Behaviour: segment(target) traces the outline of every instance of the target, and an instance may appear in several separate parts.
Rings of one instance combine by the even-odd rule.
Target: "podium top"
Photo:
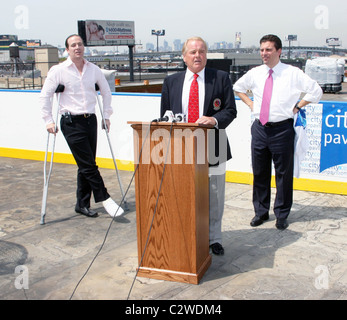
[[[127,124],[129,124],[133,126],[139,125],[164,126],[171,126],[172,124],[172,122],[150,122],[132,121],[128,121]],[[206,128],[210,129],[215,127],[212,125],[204,124],[192,123],[188,123],[177,122],[173,123],[173,126],[179,127],[183,127]]]

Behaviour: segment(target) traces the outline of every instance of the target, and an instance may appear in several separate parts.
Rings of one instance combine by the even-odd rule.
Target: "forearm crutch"
[[[59,112],[60,100],[60,96],[62,92],[63,92],[65,88],[64,85],[59,84],[55,92],[57,95],[57,109],[55,122],[54,135],[53,141],[52,150],[50,161],[50,166],[49,171],[47,176],[47,159],[48,155],[49,143],[50,134],[48,131],[47,143],[45,155],[44,166],[44,181],[43,194],[41,212],[41,225],[45,224],[46,206],[48,190],[48,186],[52,170],[55,144],[57,129],[57,125]]]
[[[108,132],[109,128],[107,127],[105,119],[99,98],[98,94],[99,88],[98,84],[96,82],[95,87],[96,93],[96,97],[98,104],[99,108],[102,118],[103,127],[105,130],[107,138],[111,153],[115,168],[118,181],[120,188],[121,193],[123,202],[124,204],[124,210],[128,210],[127,203],[124,192],[121,180],[119,174],[115,158],[110,140],[109,134]]]

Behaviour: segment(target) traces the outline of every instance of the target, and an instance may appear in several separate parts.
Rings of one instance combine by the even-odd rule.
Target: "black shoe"
[[[253,228],[254,227],[261,225],[263,222],[268,220],[269,218],[269,214],[267,213],[261,216],[262,217],[255,216],[254,217],[251,221],[250,224]]]
[[[287,219],[277,219],[276,222],[276,228],[280,230],[285,230],[289,225],[287,221]]]
[[[98,217],[98,213],[96,211],[92,210],[89,208],[85,207],[79,208],[80,207],[75,207],[75,212],[78,213],[82,214],[88,217],[92,217],[93,218]]]
[[[216,255],[224,255],[224,250],[223,246],[219,243],[214,243],[209,247],[212,249],[212,253],[214,253]]]

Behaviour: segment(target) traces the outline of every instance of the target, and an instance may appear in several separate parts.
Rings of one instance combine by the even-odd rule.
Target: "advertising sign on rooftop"
[[[327,42],[328,46],[341,46],[342,42],[338,39],[340,38],[335,38],[331,37],[333,38],[327,38],[326,40],[326,44]]]
[[[78,30],[79,34],[82,38],[86,46],[100,46],[131,45],[135,45],[135,29],[133,21],[119,21],[97,20],[87,20],[85,21],[78,21]]]

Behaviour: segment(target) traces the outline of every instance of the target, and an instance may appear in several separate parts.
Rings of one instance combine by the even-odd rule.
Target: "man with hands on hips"
[[[252,141],[251,146],[253,177],[253,203],[255,215],[250,224],[255,227],[260,225],[269,218],[271,187],[271,176],[272,162],[274,162],[277,193],[274,204],[274,211],[276,218],[276,227],[281,230],[287,229],[288,225],[287,219],[290,212],[293,200],[294,141],[295,135],[293,120],[295,114],[309,103],[318,103],[322,96],[322,90],[318,84],[298,68],[285,64],[280,61],[282,50],[282,41],[275,35],[266,35],[260,39],[260,54],[264,64],[250,70],[234,84],[234,91],[251,110],[255,118],[251,128]],[[248,90],[252,91],[253,101],[247,95]],[[302,93],[305,93],[304,97],[298,101]]]

